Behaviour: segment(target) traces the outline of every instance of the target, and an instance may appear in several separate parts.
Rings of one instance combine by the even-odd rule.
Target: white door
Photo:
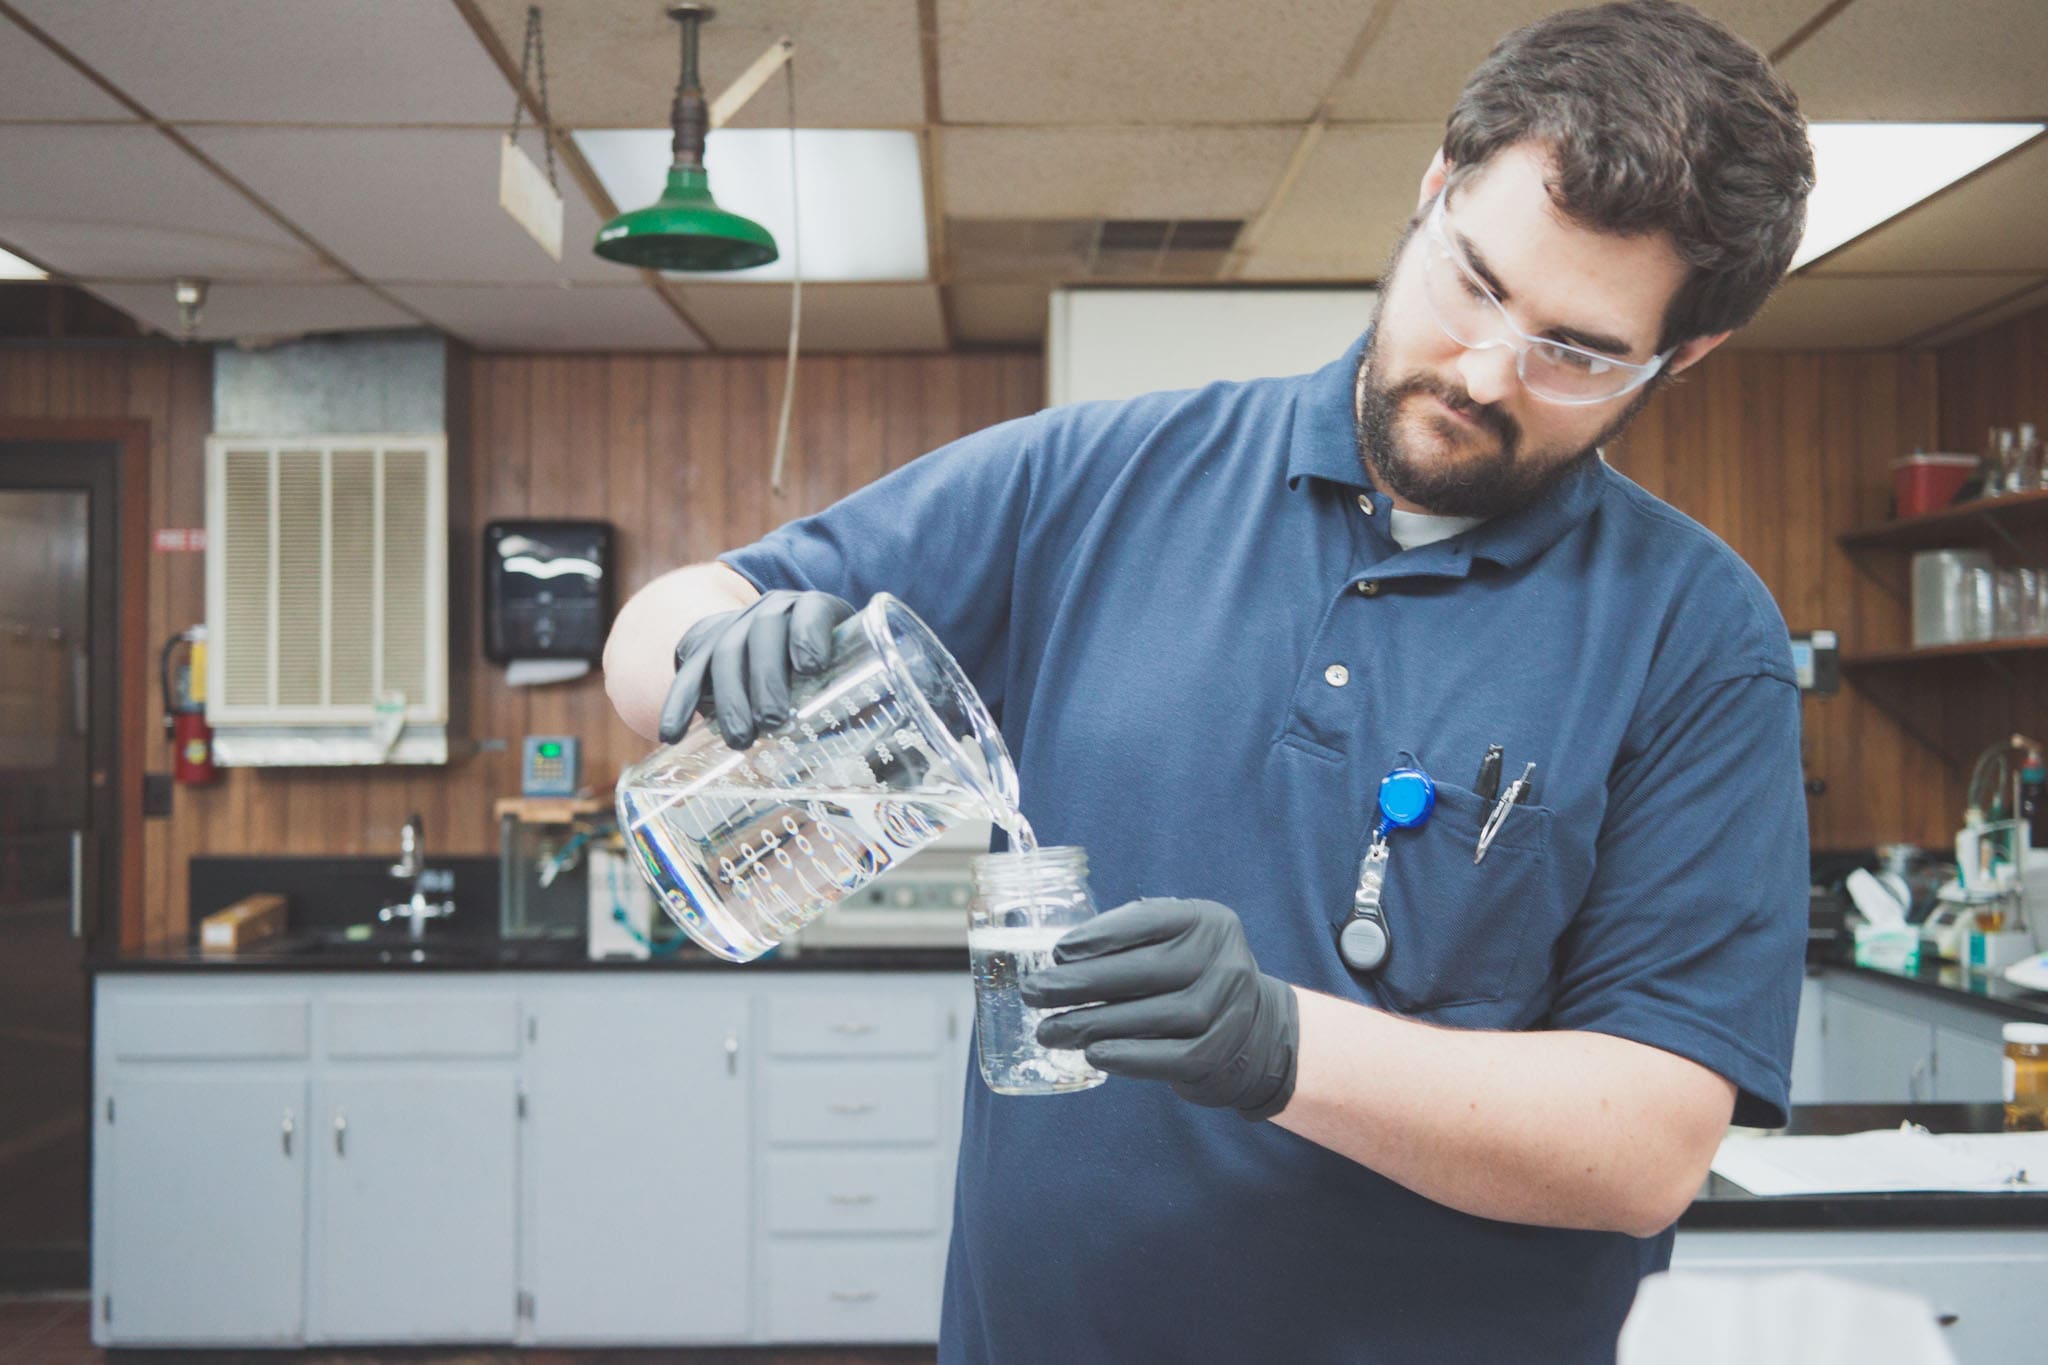
[[[111,1189],[100,1191],[109,1243],[103,1319],[104,1340],[126,1344],[289,1344],[302,1340],[307,1181],[306,1085],[302,1078],[129,1068],[111,1086],[112,1119],[103,1102],[98,1118],[101,1140],[111,1145]]]
[[[308,1331],[313,1340],[371,1342],[509,1342],[514,1337],[516,1280],[516,1078],[511,1066],[430,1065],[329,1072],[318,1087],[317,1198],[311,1265],[314,1309]]]
[[[529,1002],[536,1021],[525,1050],[530,1106],[527,1135],[529,1229],[534,1340],[551,1343],[737,1341],[749,1335],[749,1115],[745,993],[703,990],[698,983],[593,981],[564,982]]]

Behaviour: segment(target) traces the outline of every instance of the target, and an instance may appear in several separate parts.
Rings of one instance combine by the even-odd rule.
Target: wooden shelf
[[[579,819],[612,811],[612,803],[606,799],[590,797],[511,797],[499,799],[495,804],[495,814],[501,821],[509,815],[523,823],[570,824]]]
[[[1839,662],[1844,670],[1870,669],[1961,661],[2007,658],[2020,665],[2032,659],[2048,661],[2048,636],[1997,639],[1918,648],[1881,651],[1841,655]]]
[[[2004,543],[2014,534],[2048,532],[2048,489],[1969,501],[1938,512],[1861,527],[1841,534],[1837,542],[1846,549],[1879,549],[1905,551],[1934,548],[1947,548]]]

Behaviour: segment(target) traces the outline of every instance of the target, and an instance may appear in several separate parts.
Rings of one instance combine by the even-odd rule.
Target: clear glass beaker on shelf
[[[885,592],[836,628],[832,658],[821,672],[792,679],[792,716],[741,752],[728,748],[714,725],[698,723],[676,744],[664,746],[621,774],[617,790],[618,816],[638,866],[669,915],[700,945],[731,962],[751,961],[792,937],[819,914],[921,849],[962,819],[989,819],[1010,831],[1018,848],[1034,846],[1019,809],[1016,772],[996,725],[964,673],[929,628],[899,600]]]
[[[1955,580],[1957,599],[1953,616],[1957,631],[1956,642],[1977,642],[1993,638],[1995,627],[1995,569],[1982,566],[1973,566],[1964,569]]]
[[[968,943],[976,996],[977,1045],[980,1071],[991,1090],[1008,1095],[1056,1094],[1100,1085],[1107,1076],[1089,1064],[1079,1049],[1048,1049],[1037,1042],[1037,1024],[1060,1009],[1034,1009],[1021,998],[1022,980],[1053,963],[1053,946],[1066,931],[1095,917],[1097,910],[1086,882],[1086,852],[1078,847],[1060,846],[981,856],[971,865],[976,890],[970,910]]]

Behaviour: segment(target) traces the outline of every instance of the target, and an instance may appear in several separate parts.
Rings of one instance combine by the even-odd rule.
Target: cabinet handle
[[[849,1291],[845,1290],[831,1290],[828,1295],[833,1301],[845,1303],[858,1303],[872,1301],[876,1296],[876,1291],[870,1290]]]
[[[728,1075],[737,1075],[737,1060],[740,1048],[740,1044],[736,1034],[728,1034],[724,1041],[723,1046],[726,1058],[726,1064]]]
[[[288,1109],[284,1114],[281,1133],[283,1153],[287,1158],[292,1156],[295,1125],[293,1112]]]
[[[834,1102],[827,1105],[832,1113],[844,1115],[859,1115],[871,1112],[877,1107],[871,1102]]]
[[[834,1025],[834,1031],[844,1036],[862,1036],[875,1031],[875,1025],[870,1022],[858,1021],[843,1021]]]
[[[1937,1314],[1935,1321],[1938,1327],[1945,1329],[1956,1325],[1960,1320],[1959,1314],[1945,1312]]]
[[[1909,1101],[1915,1103],[1921,1102],[1921,1081],[1927,1066],[1927,1060],[1923,1058],[1915,1063],[1908,1078],[1908,1089]]]
[[[847,1194],[834,1192],[828,1195],[830,1202],[836,1205],[849,1206],[860,1206],[874,1203],[875,1196],[871,1193],[863,1193]]]
[[[345,1156],[345,1139],[347,1128],[346,1116],[338,1113],[335,1120],[335,1149],[338,1156]]]

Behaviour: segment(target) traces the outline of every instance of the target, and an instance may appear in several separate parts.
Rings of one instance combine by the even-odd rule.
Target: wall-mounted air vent
[[[1031,280],[1070,281],[1105,278],[1197,281],[1215,279],[1243,228],[1243,220],[948,219],[947,238],[953,280],[970,283]]]
[[[209,719],[215,726],[370,727],[381,703],[400,706],[407,726],[443,726],[447,720],[446,439],[438,434],[295,437],[209,437],[207,447]]]

